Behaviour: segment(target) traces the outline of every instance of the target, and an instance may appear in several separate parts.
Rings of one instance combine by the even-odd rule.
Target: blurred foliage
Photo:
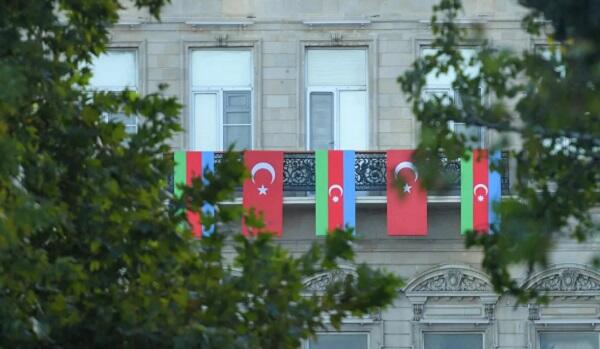
[[[582,242],[598,236],[598,222],[593,219],[590,211],[599,204],[600,188],[600,36],[599,1],[541,0],[519,0],[520,4],[530,11],[522,20],[523,27],[534,39],[544,44],[522,52],[492,45],[485,35],[485,24],[465,24],[459,19],[463,8],[460,0],[442,0],[434,8],[431,26],[434,37],[431,45],[435,53],[416,60],[409,70],[398,79],[412,106],[413,112],[422,124],[422,136],[417,152],[418,162],[429,171],[421,171],[426,187],[438,186],[436,156],[440,151],[451,158],[468,157],[469,139],[451,131],[448,125],[450,121],[485,127],[496,141],[489,145],[490,150],[507,149],[515,170],[511,178],[511,197],[505,197],[497,209],[501,216],[501,224],[493,229],[489,235],[468,234],[467,245],[482,247],[485,253],[482,266],[491,276],[497,292],[510,292],[523,302],[540,295],[522,289],[510,273],[511,266],[525,264],[530,273],[549,264],[549,253],[559,241],[568,238]],[[457,74],[452,86],[459,101],[453,95],[423,99],[427,73],[442,74],[453,71]],[[461,56],[460,49],[463,45],[478,46],[477,54],[472,59]],[[479,69],[479,74],[468,73]]]
[[[9,0],[0,2],[0,155],[0,348],[298,348],[301,341],[329,322],[336,327],[344,316],[365,314],[391,303],[401,282],[389,274],[359,266],[356,274],[335,282],[324,294],[303,295],[303,280],[317,272],[336,270],[339,263],[354,263],[350,231],[338,231],[313,246],[307,253],[293,257],[267,235],[248,238],[226,232],[227,223],[239,222],[241,209],[219,206],[215,217],[204,216],[204,223],[215,223],[215,233],[201,240],[194,239],[185,221],[184,208],[199,210],[205,202],[215,204],[229,198],[247,174],[242,164],[230,153],[216,169],[216,175],[206,175],[207,183],[198,180],[189,188],[185,188],[183,198],[172,198],[166,184],[173,167],[168,140],[178,131],[180,106],[175,99],[162,97],[160,93],[140,96],[130,91],[113,94],[85,90],[91,75],[88,66],[93,56],[103,53],[108,42],[108,28],[117,21],[121,4],[116,0]],[[143,119],[137,134],[127,135],[122,124],[103,122],[102,114],[120,111]],[[166,0],[137,0],[129,3],[148,10],[156,19]],[[237,252],[234,261],[225,259],[224,248]]]

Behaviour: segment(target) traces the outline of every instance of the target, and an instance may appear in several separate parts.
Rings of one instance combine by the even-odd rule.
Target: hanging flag
[[[243,185],[243,207],[247,210],[253,208],[257,217],[262,213],[265,227],[258,231],[249,231],[249,229],[244,223],[242,228],[245,235],[268,232],[281,236],[283,229],[283,151],[244,151],[244,162],[251,174],[251,178],[246,180]]]
[[[493,205],[500,201],[501,191],[501,179],[500,174],[495,171],[490,172],[488,151],[483,149],[475,149],[468,160],[461,159],[461,233],[463,234],[468,231],[473,230],[481,233],[488,232],[490,224],[494,224],[498,221],[493,209]],[[492,161],[499,161],[501,155],[498,153],[492,155]]]
[[[174,154],[175,165],[174,176],[174,181],[175,187],[174,192],[175,196],[179,197],[183,194],[182,190],[177,186],[181,185],[186,185],[191,186],[193,178],[199,177],[203,177],[204,171],[214,171],[214,152],[182,151],[176,151]],[[186,213],[187,219],[194,235],[199,238],[212,232],[214,228],[212,225],[209,227],[203,227],[201,223],[201,218],[198,213],[187,209]],[[205,203],[202,208],[203,213],[208,214],[214,214],[214,206]]]
[[[325,236],[327,232],[340,228],[355,228],[355,175],[354,171],[355,155],[355,151],[323,150],[317,150],[315,153],[316,179],[315,183],[316,191],[315,197],[316,234],[318,236]]]
[[[395,236],[424,236],[428,234],[427,213],[427,192],[422,188],[420,184],[418,171],[412,161],[412,156],[415,150],[389,150],[387,153],[387,225],[388,235]],[[394,184],[400,176],[404,179],[403,195],[400,195],[397,188]]]

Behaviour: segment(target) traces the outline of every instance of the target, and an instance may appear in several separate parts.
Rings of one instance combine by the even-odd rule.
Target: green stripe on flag
[[[469,160],[461,159],[461,181],[460,185],[461,191],[461,234],[464,234],[468,231],[473,229],[473,152],[471,152]]]
[[[327,236],[328,220],[328,154],[327,150],[317,150],[315,153],[315,170],[316,174],[315,183],[315,202],[316,200],[315,211],[316,223],[315,227],[317,236]]]
[[[180,197],[183,193],[179,186],[186,184],[186,151],[175,151],[174,156],[174,160],[175,164],[174,165],[174,193],[175,197]]]

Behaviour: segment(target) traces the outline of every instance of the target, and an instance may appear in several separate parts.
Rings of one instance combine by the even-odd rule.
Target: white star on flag
[[[405,184],[403,189],[405,193],[411,193],[412,186],[411,186],[407,184]]]
[[[265,195],[266,197],[268,189],[269,188],[267,188],[263,185],[261,185],[258,189],[259,195]]]

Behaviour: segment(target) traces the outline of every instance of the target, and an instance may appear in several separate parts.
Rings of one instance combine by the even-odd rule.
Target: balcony
[[[315,152],[284,152],[283,188],[287,202],[295,202],[300,203],[312,201],[312,194],[315,190]],[[355,168],[355,182],[357,194],[357,202],[380,202],[385,201],[386,189],[386,152],[364,152],[356,152],[354,168]],[[442,174],[445,178],[448,186],[442,190],[429,190],[429,202],[458,202],[460,193],[460,159],[449,159],[442,156],[440,160],[442,167]],[[508,154],[503,151],[501,163],[501,186],[503,195],[508,195],[510,186],[509,179],[509,169]],[[223,153],[215,153],[215,163],[221,162]],[[169,179],[169,187],[173,189],[172,175]],[[241,193],[241,186],[238,191]]]

